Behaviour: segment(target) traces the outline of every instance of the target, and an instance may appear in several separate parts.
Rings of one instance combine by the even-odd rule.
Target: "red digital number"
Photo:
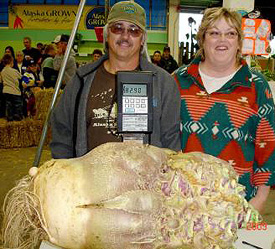
[[[267,230],[267,223],[265,222],[248,222],[246,226],[247,231],[248,230],[252,230],[254,231],[257,230]]]

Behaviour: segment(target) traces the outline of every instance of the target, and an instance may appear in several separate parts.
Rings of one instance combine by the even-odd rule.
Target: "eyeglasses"
[[[121,24],[117,23],[110,26],[110,28],[111,32],[115,34],[123,34],[125,32],[126,28]],[[139,37],[142,32],[143,31],[139,28],[135,26],[129,26],[127,29],[127,33],[133,37]]]
[[[206,31],[206,33],[211,37],[209,38],[215,39],[219,39],[223,34],[225,38],[230,39],[235,39],[238,35],[239,34],[235,31],[231,31],[223,33],[218,31]]]

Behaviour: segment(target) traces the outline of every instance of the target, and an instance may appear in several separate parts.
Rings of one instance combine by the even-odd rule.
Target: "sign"
[[[242,53],[248,55],[268,55],[267,49],[269,46],[269,39],[271,31],[271,24],[269,20],[264,19],[260,19],[242,18],[242,28],[244,35]]]
[[[94,29],[94,27],[103,27],[105,24],[105,8],[103,7],[94,7],[88,12],[85,19],[86,29]]]
[[[232,10],[234,10],[244,15],[253,10],[254,8],[254,0],[224,0],[223,3],[223,7],[228,8]]]
[[[13,5],[12,9],[9,13],[9,29],[37,29],[41,30],[45,29],[58,30],[72,30],[78,10],[78,6],[74,5],[65,5],[67,6],[59,5]],[[94,27],[101,27],[105,25],[105,7],[89,6],[85,6],[82,15],[79,25],[79,30],[85,30],[94,29]]]

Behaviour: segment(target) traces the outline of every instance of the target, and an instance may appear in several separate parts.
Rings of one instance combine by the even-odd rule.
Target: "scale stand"
[[[139,133],[141,134],[135,133],[126,133],[122,135],[123,142],[133,142],[131,141],[143,144],[149,144],[148,138],[147,134],[145,134]]]

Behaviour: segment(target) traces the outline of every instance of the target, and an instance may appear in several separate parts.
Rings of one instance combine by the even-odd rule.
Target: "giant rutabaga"
[[[238,184],[238,177],[232,167],[226,162],[209,155],[197,152],[187,153],[177,153],[172,151],[151,146],[127,142],[129,143],[106,143],[96,148],[81,158],[50,160],[40,167],[34,176],[28,176],[22,179],[15,188],[8,193],[4,205],[3,238],[5,248],[34,248],[44,239],[64,248],[73,249],[129,249],[178,248],[231,248],[237,237],[237,229],[246,226],[246,222],[259,221],[260,215],[243,199],[244,187]]]

